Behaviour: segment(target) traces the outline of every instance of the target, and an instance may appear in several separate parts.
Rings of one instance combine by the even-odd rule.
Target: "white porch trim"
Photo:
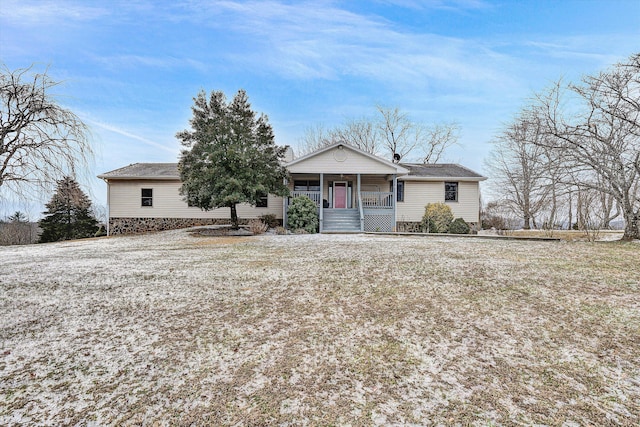
[[[319,214],[319,231],[321,234],[323,230],[324,220],[323,213],[324,207],[323,190],[323,186],[324,174],[320,172],[319,176],[320,186],[320,193]]]

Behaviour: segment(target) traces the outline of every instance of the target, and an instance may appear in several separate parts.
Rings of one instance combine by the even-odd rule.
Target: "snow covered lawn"
[[[0,425],[40,424],[51,425],[372,425],[407,424],[474,425],[637,425],[640,421],[640,244],[500,241],[438,237],[311,235],[240,237],[196,237],[183,230],[140,236],[108,238],[33,246],[0,248]]]

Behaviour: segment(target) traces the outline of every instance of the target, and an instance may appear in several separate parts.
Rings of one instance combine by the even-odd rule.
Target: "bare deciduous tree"
[[[424,136],[423,141],[419,144],[423,151],[422,156],[422,160],[424,164],[434,163],[438,163],[443,157],[446,151],[451,147],[456,144],[459,138],[460,128],[457,123],[440,123],[423,129],[422,133]]]
[[[394,162],[411,157],[422,163],[434,163],[440,161],[448,149],[457,143],[459,136],[459,126],[455,123],[442,123],[429,126],[414,122],[407,113],[403,112],[398,108],[387,108],[379,105],[375,107],[379,115],[372,119],[364,118],[347,120],[344,124],[332,129],[327,129],[320,125],[308,128],[301,141],[301,151],[305,154],[334,143],[341,142],[351,145],[369,153],[385,157]]]
[[[532,224],[536,227],[536,216],[549,202],[548,198],[551,192],[544,148],[535,144],[536,140],[544,137],[539,122],[532,120],[532,116],[525,111],[517,118],[492,142],[494,146],[487,160],[486,164],[491,172],[494,190],[502,202],[510,207],[514,214],[519,215],[522,220],[524,229],[530,229]]]
[[[358,148],[366,152],[377,155],[380,143],[378,129],[376,124],[370,120],[364,119],[352,119],[346,121],[342,126],[327,130],[322,125],[318,125],[309,128],[308,127],[302,140],[302,145],[301,149],[303,153],[308,153],[338,142],[343,142]]]
[[[378,104],[377,109],[381,116],[378,125],[380,132],[382,144],[390,156],[391,161],[396,162],[408,155],[419,143],[421,139],[421,129],[414,124],[410,119],[407,114],[397,108],[384,108]]]
[[[335,140],[346,141],[350,144],[366,152],[373,154],[378,154],[380,147],[380,140],[379,131],[376,125],[372,121],[362,118],[364,119],[353,119],[349,120],[341,127],[334,130],[332,134]]]
[[[594,76],[585,76],[581,84],[565,86],[559,81],[551,89],[537,98],[537,114],[544,119],[546,131],[550,138],[543,139],[538,143],[565,153],[572,183],[612,196],[621,210],[626,224],[623,240],[640,239],[640,169],[638,164],[640,149],[640,54],[632,56],[627,63],[619,64]],[[570,114],[563,107],[572,94],[576,112]]]
[[[45,72],[32,74],[31,67],[12,71],[3,66],[0,69],[0,190],[26,197],[31,191],[50,190],[62,176],[73,175],[82,166],[86,165],[93,153],[87,137],[89,129],[74,113],[58,104],[51,93],[52,89],[58,85]]]
[[[320,124],[313,126],[306,129],[304,134],[300,141],[299,148],[299,154],[304,155],[312,152],[324,147],[332,144],[338,141],[334,140],[333,130],[327,130],[323,125]]]

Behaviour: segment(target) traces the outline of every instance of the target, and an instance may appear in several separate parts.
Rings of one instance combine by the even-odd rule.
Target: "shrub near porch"
[[[317,207],[316,203],[306,196],[301,196],[294,198],[288,210],[288,219],[287,224],[290,229],[294,231],[299,230],[303,230],[308,233],[316,233],[318,230],[319,221]]]

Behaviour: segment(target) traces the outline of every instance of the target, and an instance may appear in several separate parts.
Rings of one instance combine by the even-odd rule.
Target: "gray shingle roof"
[[[427,164],[405,163],[400,164],[409,170],[409,177],[440,178],[465,178],[478,180],[482,180],[487,178],[465,167],[458,164]]]
[[[179,179],[179,173],[177,167],[178,163],[136,163],[97,176],[104,179]],[[402,163],[401,166],[409,170],[409,177],[432,178],[466,178],[470,180],[483,180],[485,177],[463,166],[456,164],[424,164]]]
[[[176,163],[135,163],[97,176],[103,179],[179,179],[178,164]]]

